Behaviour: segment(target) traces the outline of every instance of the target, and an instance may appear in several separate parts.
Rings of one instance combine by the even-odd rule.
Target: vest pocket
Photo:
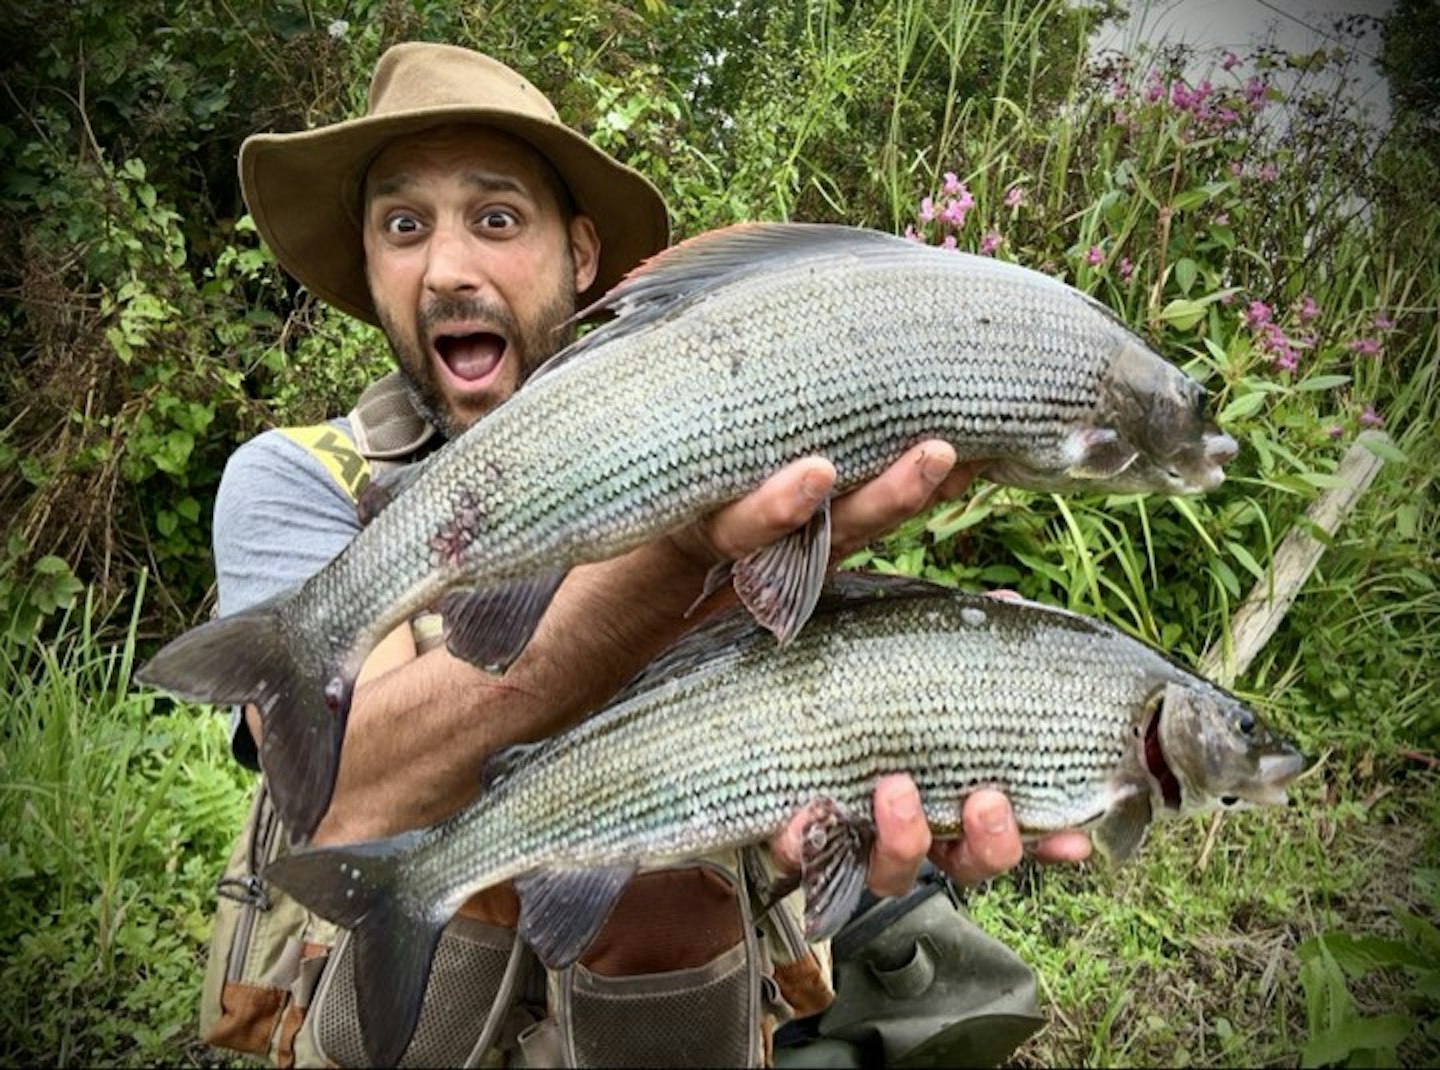
[[[622,1066],[661,1067],[684,1065],[755,1066],[758,1024],[754,1018],[758,999],[749,964],[751,948],[744,941],[699,967],[631,977],[604,977],[577,964],[561,975],[560,1021],[569,1025],[566,1038],[570,1065],[578,1067]]]
[[[734,852],[722,852],[707,859],[649,870],[634,877],[599,935],[578,963],[549,975],[551,1032],[531,1039],[571,1067],[664,1067],[680,1065],[756,1066],[762,1057],[761,984],[768,971],[749,906],[743,875]]]
[[[516,941],[514,931],[460,914],[441,933],[415,1034],[400,1061],[400,1067],[475,1066],[498,1039],[517,991],[529,969],[530,956]],[[311,1007],[316,1045],[327,1062],[340,1066],[368,1066],[359,1025],[354,977],[352,940],[347,930],[336,947]]]

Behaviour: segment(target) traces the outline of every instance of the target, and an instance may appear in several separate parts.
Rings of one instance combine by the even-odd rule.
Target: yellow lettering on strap
[[[278,429],[281,433],[305,449],[323,465],[326,470],[352,499],[356,499],[369,481],[370,471],[368,461],[359,454],[351,440],[331,425],[322,424],[303,427]]]

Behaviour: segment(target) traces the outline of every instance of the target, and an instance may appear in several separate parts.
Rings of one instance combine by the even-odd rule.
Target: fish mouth
[[[1208,492],[1220,486],[1226,478],[1225,468],[1239,453],[1239,444],[1234,438],[1224,432],[1208,432],[1203,436],[1199,459],[1190,464],[1181,465],[1172,460],[1161,468],[1163,475],[1184,493]]]
[[[449,325],[433,332],[430,339],[431,351],[445,378],[457,391],[470,392],[488,387],[499,375],[508,352],[508,342],[503,335],[487,329],[462,325]]]
[[[1159,729],[1162,710],[1157,706],[1146,727],[1144,737],[1143,755],[1146,768],[1160,788],[1163,801],[1167,809],[1177,811],[1181,808],[1182,794],[1180,782],[1166,760],[1159,736]]]
[[[1297,748],[1287,746],[1275,753],[1262,756],[1259,760],[1259,786],[1254,794],[1254,801],[1261,804],[1284,805],[1288,802],[1287,787],[1307,768],[1308,760]]]

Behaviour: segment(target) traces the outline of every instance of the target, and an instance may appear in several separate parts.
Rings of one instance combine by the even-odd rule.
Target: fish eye
[[[1252,735],[1256,727],[1256,720],[1253,714],[1247,709],[1243,709],[1238,710],[1235,716],[1235,723],[1240,732],[1247,736]]]
[[[1207,413],[1207,409],[1208,395],[1205,389],[1197,383],[1193,389],[1191,402],[1193,414],[1199,419],[1203,419]]]
[[[1239,801],[1238,796],[1223,796],[1220,800],[1222,806],[1226,808],[1231,808],[1237,805]]]

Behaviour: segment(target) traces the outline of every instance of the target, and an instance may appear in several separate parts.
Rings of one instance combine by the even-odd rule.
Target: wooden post
[[[1275,552],[1267,577],[1257,581],[1232,619],[1228,633],[1216,641],[1201,658],[1201,673],[1227,687],[1245,672],[1278,627],[1324,552],[1325,545],[1311,534],[1306,525],[1294,524]],[[1363,444],[1367,440],[1390,441],[1383,431],[1362,431],[1343,458],[1336,474],[1341,484],[1325,492],[1310,505],[1306,515],[1311,524],[1332,536],[1378,473],[1383,461]]]
[[[1237,612],[1232,616],[1229,630],[1208,649],[1201,659],[1200,672],[1227,687],[1245,672],[1279,626],[1325,550],[1325,545],[1312,535],[1308,526],[1294,523],[1275,552],[1268,574],[1256,582]],[[1343,458],[1336,474],[1340,482],[1313,502],[1305,514],[1312,525],[1332,536],[1378,473],[1383,461],[1365,446],[1365,440],[1390,441],[1382,431],[1362,431]],[[1215,811],[1195,868],[1205,870],[1225,811]]]

